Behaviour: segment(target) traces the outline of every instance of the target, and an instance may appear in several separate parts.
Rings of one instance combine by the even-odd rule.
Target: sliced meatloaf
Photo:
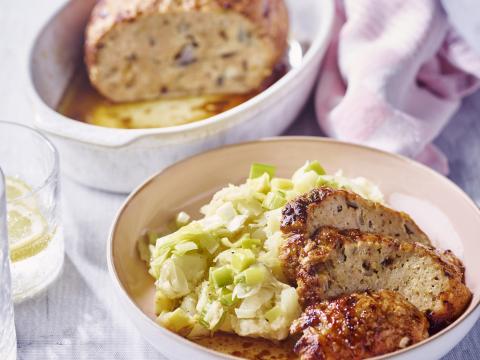
[[[338,190],[326,187],[321,187],[295,199],[286,205],[282,213],[282,232],[287,233],[298,233],[309,237],[318,229],[323,226],[330,226],[342,229],[357,229],[361,231],[387,235],[403,241],[414,242],[430,245],[428,237],[406,213],[396,211],[379,203],[367,200],[356,194],[345,190]]]
[[[204,94],[220,94],[247,93],[258,88],[270,75],[286,50],[288,27],[288,14],[283,0],[250,1],[246,0],[101,0],[94,8],[86,31],[85,58],[91,83],[105,96],[114,102],[121,102]]]
[[[388,353],[404,348],[427,338],[429,325],[428,321],[425,315],[398,293],[386,290],[376,292],[356,293],[331,300],[326,300],[309,306],[297,320],[291,325],[291,335],[301,336],[293,348],[302,360],[310,360],[363,359]]]
[[[297,283],[300,300],[306,306],[328,299],[356,292],[386,289],[397,291],[420,310],[426,314],[431,323],[432,329],[443,327],[456,319],[464,310],[470,301],[471,293],[464,283],[464,269],[460,262],[451,252],[441,253],[430,247],[417,243],[404,242],[387,236],[365,233],[355,230],[340,230],[329,227],[323,227],[310,238],[294,235],[284,245],[281,250],[283,264],[297,264],[296,272],[293,281]],[[293,271],[287,273],[292,277]]]

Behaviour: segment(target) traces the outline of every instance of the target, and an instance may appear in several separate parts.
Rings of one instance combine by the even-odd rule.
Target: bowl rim
[[[319,0],[321,10],[320,29],[314,37],[299,66],[294,68],[289,71],[277,81],[266,89],[243,103],[221,113],[202,120],[175,126],[160,128],[134,129],[124,129],[110,128],[89,124],[64,116],[46,104],[37,91],[33,78],[34,52],[40,38],[54,19],[69,7],[74,5],[75,1],[70,1],[53,13],[51,17],[40,27],[29,47],[27,66],[28,77],[27,90],[30,98],[34,104],[38,105],[40,111],[36,111],[34,119],[37,127],[56,136],[72,139],[80,142],[115,148],[125,146],[143,137],[150,136],[172,136],[196,132],[219,125],[219,123],[225,127],[239,114],[255,108],[269,99],[274,98],[290,84],[294,82],[299,74],[314,66],[317,58],[322,56],[326,50],[332,33],[335,17],[335,9],[334,0]],[[39,112],[48,114],[47,121],[40,118]]]
[[[165,172],[182,165],[182,163],[204,154],[223,151],[223,149],[236,147],[239,149],[244,146],[249,146],[256,143],[265,142],[276,142],[291,141],[308,142],[331,143],[358,149],[366,150],[387,156],[428,172],[438,180],[443,182],[464,199],[480,219],[480,209],[472,199],[456,184],[451,180],[432,169],[416,161],[399,154],[392,153],[368,146],[359,144],[342,141],[330,138],[310,136],[280,136],[266,138],[234,144],[206,151],[189,157],[175,163],[157,172],[148,178],[141,184],[136,187],[127,197],[117,212],[110,228],[106,249],[108,270],[118,296],[122,298],[124,304],[128,304],[129,308],[138,314],[142,322],[153,325],[166,336],[179,345],[192,346],[198,350],[226,359],[240,359],[231,355],[222,353],[200,345],[166,329],[159,325],[142,311],[128,295],[119,278],[116,271],[113,260],[113,240],[116,235],[118,224],[121,217],[131,201],[154,180]],[[393,356],[398,356],[414,350],[445,337],[450,332],[475,314],[476,310],[480,309],[480,297],[469,310],[468,309],[458,318],[452,323],[437,333],[420,342],[401,350],[372,358],[375,360],[386,359]]]

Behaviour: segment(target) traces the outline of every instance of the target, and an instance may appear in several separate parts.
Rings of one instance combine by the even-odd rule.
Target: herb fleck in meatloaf
[[[464,269],[459,260],[455,258],[451,252],[440,253],[430,247],[417,243],[402,242],[387,236],[365,233],[355,230],[340,230],[324,226],[309,239],[294,233],[282,248],[282,262],[287,263],[292,262],[298,264],[296,275],[292,280],[297,282],[300,300],[306,307],[319,301],[357,292],[386,289],[399,292],[410,302],[427,315],[433,330],[440,328],[454,321],[464,310],[471,300],[471,293],[464,283]],[[295,248],[295,251],[285,251],[289,248]]]
[[[404,348],[427,338],[429,324],[425,315],[398,293],[386,290],[368,293],[356,293],[331,300],[327,300],[308,307],[301,316],[291,327],[291,335],[301,335],[295,346],[294,350],[304,360],[362,359],[388,353]]]
[[[188,95],[246,93],[258,88],[270,74],[285,52],[288,29],[288,14],[283,0],[265,0],[259,1],[241,0],[102,0],[95,7],[86,31],[85,54],[90,80],[100,93],[112,100],[118,102],[152,99],[164,96],[184,96]]]

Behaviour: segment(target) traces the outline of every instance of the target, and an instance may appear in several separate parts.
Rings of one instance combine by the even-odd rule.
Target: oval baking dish
[[[332,0],[287,0],[293,39],[310,45],[301,62],[269,88],[242,104],[223,113],[193,123],[165,128],[145,129],[115,129],[96,126],[74,120],[61,115],[55,110],[82,55],[82,46],[84,29],[95,0],[73,0],[55,14],[42,29],[31,46],[29,64],[30,94],[35,112],[35,126],[49,135],[60,151],[65,173],[82,184],[114,192],[129,192],[144,178],[174,162],[200,151],[233,143],[281,134],[293,121],[305,103],[313,87],[320,64],[327,47],[334,19],[334,6]]]

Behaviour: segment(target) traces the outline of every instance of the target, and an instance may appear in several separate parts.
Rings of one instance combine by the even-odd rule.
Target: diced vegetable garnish
[[[289,190],[293,189],[293,183],[290,179],[278,178],[273,178],[271,181],[271,188],[275,190]]]
[[[175,219],[176,224],[177,228],[179,228],[186,225],[190,222],[190,217],[186,212],[182,211],[178,213]]]
[[[161,324],[167,328],[173,331],[177,332],[185,328],[193,325],[192,319],[180,308],[178,308],[172,312],[167,312],[160,315],[158,319]]]
[[[238,272],[240,272],[247,268],[255,262],[255,257],[253,253],[251,252],[236,252],[232,257],[232,267]]]
[[[278,192],[269,192],[261,205],[265,208],[271,210],[281,207],[285,205],[287,201],[283,195],[282,195]]]
[[[244,272],[245,281],[246,285],[250,286],[254,286],[260,284],[264,281],[265,277],[265,271],[263,267],[248,267]]]
[[[225,266],[213,270],[212,275],[214,281],[216,286],[219,287],[224,287],[224,286],[232,284],[233,282],[234,275],[233,270]]]
[[[273,322],[274,321],[282,315],[282,311],[280,307],[278,306],[274,306],[274,307],[265,313],[265,317],[269,322]]]
[[[265,173],[268,174],[270,179],[271,179],[275,176],[276,168],[275,166],[266,164],[259,163],[255,163],[251,165],[249,177],[250,179],[254,179],[261,176]]]
[[[306,165],[305,170],[306,172],[312,170],[318,174],[319,175],[325,175],[326,173],[324,169],[320,164],[319,162],[315,160],[315,161],[308,162],[307,167]]]

